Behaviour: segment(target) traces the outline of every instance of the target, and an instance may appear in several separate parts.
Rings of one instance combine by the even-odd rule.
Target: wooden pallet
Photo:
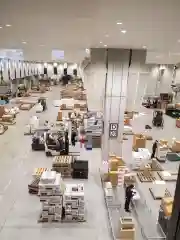
[[[59,166],[66,166],[71,164],[72,162],[72,156],[66,155],[64,156],[55,156],[53,162],[53,167],[54,165]]]
[[[149,176],[145,176],[143,172],[138,172],[137,175],[141,183],[142,182],[152,182],[156,180],[156,177],[154,176],[153,175],[150,171],[149,174]]]
[[[165,192],[165,193],[163,197],[158,196],[160,197],[158,197],[154,195],[152,188],[149,188],[149,190],[154,200],[161,200],[164,196],[166,198],[171,197],[172,197],[172,196],[168,189],[166,187]]]

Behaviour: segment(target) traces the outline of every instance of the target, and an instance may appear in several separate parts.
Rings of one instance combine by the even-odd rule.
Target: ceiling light
[[[11,27],[13,25],[7,24],[6,23],[6,27]]]
[[[148,47],[144,46],[141,48],[145,49]]]
[[[44,62],[44,67],[48,68],[47,67],[47,65],[49,64],[45,63]]]
[[[57,63],[53,63],[53,66],[56,67],[57,67]]]
[[[40,47],[44,47],[46,45],[41,44],[43,45],[40,45]]]
[[[121,33],[125,34],[127,31],[125,30],[121,30]]]
[[[100,41],[100,45],[101,44],[104,42]]]
[[[109,35],[107,34],[104,36],[109,37]]]
[[[122,25],[122,22],[117,22],[117,25]]]
[[[179,38],[178,43],[180,43],[180,39]]]
[[[104,47],[107,47],[107,45],[104,45]]]
[[[0,29],[2,29],[2,26],[0,26]]]
[[[22,44],[27,44],[27,42],[25,41],[23,41]]]

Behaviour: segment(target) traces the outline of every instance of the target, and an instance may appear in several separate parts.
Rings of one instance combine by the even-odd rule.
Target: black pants
[[[155,151],[154,149],[151,155],[151,158],[152,160],[155,156],[156,149]]]
[[[130,198],[126,198],[125,202],[125,206],[124,207],[126,211],[129,211],[129,208],[131,199]]]
[[[72,139],[71,142],[72,146],[75,146],[75,139]]]

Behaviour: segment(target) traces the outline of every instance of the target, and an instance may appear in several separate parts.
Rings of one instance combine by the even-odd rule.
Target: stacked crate
[[[66,155],[64,156],[58,156],[54,157],[53,163],[52,166],[53,170],[59,173],[61,173],[61,176],[65,178],[71,177],[72,167],[72,163],[73,157],[71,156]]]
[[[72,220],[79,221],[85,221],[85,211],[84,192],[84,185],[82,184],[66,184],[66,189],[64,195],[64,199],[65,217],[65,221],[74,221]]]
[[[65,188],[61,178],[61,175],[53,171],[44,171],[42,175],[40,180],[39,187],[39,191],[40,201],[42,205],[42,210],[40,216],[40,220],[38,221],[44,222],[61,221],[62,210],[63,198],[63,192]]]

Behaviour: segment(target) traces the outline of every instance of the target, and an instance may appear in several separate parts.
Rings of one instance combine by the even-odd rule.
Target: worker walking
[[[158,145],[158,141],[157,140],[153,143],[152,150],[151,159],[155,157],[156,152]]]
[[[125,204],[124,208],[126,212],[130,212],[129,205],[130,207],[130,203],[134,195],[133,191],[134,185],[131,185],[126,188],[125,197]]]
[[[71,142],[72,146],[75,146],[76,142],[76,137],[77,135],[75,131],[73,129],[71,136]]]

